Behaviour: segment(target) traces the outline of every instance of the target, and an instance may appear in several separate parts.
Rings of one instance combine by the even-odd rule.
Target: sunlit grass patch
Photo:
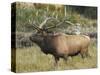
[[[54,67],[54,57],[52,55],[48,54],[49,55],[44,54],[38,46],[36,46],[25,48],[17,48],[16,53],[16,72],[29,72],[36,71],[34,72],[39,71],[47,71],[60,70],[64,70],[77,69],[81,69],[92,68],[96,68],[97,66],[97,50],[96,45],[93,41],[89,47],[89,52],[91,56],[91,58],[89,57],[84,58],[84,59],[79,55],[71,57],[68,57],[68,60],[66,61],[61,58],[58,63],[58,66],[56,67]]]

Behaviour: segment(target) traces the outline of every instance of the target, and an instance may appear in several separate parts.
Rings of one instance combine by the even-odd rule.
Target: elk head
[[[30,40],[35,43],[41,48],[42,52],[45,52],[43,53],[48,54],[48,52],[46,50],[46,46],[44,40],[45,39],[47,39],[45,38],[50,36],[48,35],[52,35],[52,32],[51,32],[47,30],[56,26],[47,27],[49,28],[45,28],[42,26],[46,25],[46,22],[51,19],[53,18],[46,18],[39,26],[34,23],[33,26],[33,27],[36,31],[34,35],[33,33],[30,37]]]

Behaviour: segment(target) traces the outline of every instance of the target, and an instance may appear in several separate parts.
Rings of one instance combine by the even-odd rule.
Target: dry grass
[[[16,72],[29,72],[44,71],[61,70],[66,70],[77,69],[92,68],[96,68],[97,66],[97,51],[96,42],[91,41],[91,44],[89,48],[89,52],[91,56],[91,58],[88,58],[82,59],[80,55],[74,56],[73,58],[69,57],[67,62],[62,59],[60,59],[59,63],[58,61],[58,65],[55,69],[54,66],[54,57],[51,55],[46,55],[42,52],[41,51],[39,47],[35,45],[35,46],[24,48],[17,48],[16,51]],[[48,17],[52,17],[56,18],[57,15],[58,15],[57,19],[61,22],[64,17],[64,13],[62,12],[53,11],[49,10],[48,12],[45,8],[39,8],[41,9],[35,8],[31,5],[30,4],[24,5],[24,3],[20,4],[17,4],[16,17],[16,32],[24,32],[21,34],[25,35],[23,33],[34,32],[34,30],[32,26],[30,25],[34,25],[31,23],[36,22],[37,24],[37,25],[41,23],[45,18],[45,16]],[[83,26],[82,29],[83,29],[82,32],[84,31],[89,32],[96,32],[97,22],[95,18],[95,20],[89,19],[80,14],[76,12],[76,13],[72,11],[68,8],[66,15],[67,14],[68,21],[72,21],[70,22],[77,24],[75,23],[79,23]],[[62,27],[64,26],[68,26],[65,24],[63,24]],[[53,15],[54,12],[56,15]],[[38,15],[36,14],[38,11]],[[66,29],[67,31],[67,28],[63,28]],[[89,14],[93,15],[90,13],[89,13]],[[15,54],[11,55],[14,56],[14,55]],[[54,28],[53,30],[55,30]]]
[[[41,52],[40,48],[37,46],[35,46],[27,48],[17,48],[16,53],[16,72],[32,72],[41,71],[45,71],[60,70],[64,70],[79,69],[94,68],[98,67],[97,66],[97,51],[96,44],[95,42],[91,42],[91,44],[89,48],[89,52],[91,56],[91,58],[88,57],[84,59],[82,59],[80,55],[74,56],[73,58],[69,57],[67,61],[67,62],[62,59],[60,59],[60,61],[58,63],[58,67],[54,68],[54,64],[53,66],[54,61],[54,57],[51,55],[45,55],[45,54]]]

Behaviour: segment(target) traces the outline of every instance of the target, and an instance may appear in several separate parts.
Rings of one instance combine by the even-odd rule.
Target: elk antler
[[[66,19],[63,19],[63,21],[54,26],[52,26],[45,29],[49,29],[54,28],[59,26],[63,23],[65,22],[66,23],[72,25],[73,25],[75,24],[69,21],[66,21]]]
[[[46,18],[40,25],[39,28],[42,28],[44,24],[45,25],[47,22],[47,21],[51,19],[55,20],[59,21],[58,20],[52,17],[50,17]]]
[[[38,31],[42,31],[42,29],[37,26],[35,22],[33,23],[33,27],[36,31],[37,34]]]
[[[59,22],[57,25],[46,28],[47,29],[49,29],[54,28],[59,26],[66,21],[64,19],[61,23],[58,19],[57,21]],[[54,17],[54,19],[55,19],[55,18]]]
[[[69,21],[64,21],[67,23],[71,25],[75,25],[73,23]]]
[[[52,20],[57,20],[59,23],[56,25],[45,28],[45,30],[46,30],[60,26],[61,24],[65,22],[66,23],[71,25],[75,25],[71,22],[70,21],[66,21],[65,17],[62,21],[63,22],[61,22],[55,18],[51,17],[49,17],[45,19],[39,26],[39,27],[35,24],[32,26],[38,31],[43,31],[44,30],[43,27],[47,22],[47,21],[51,19]]]
[[[42,28],[43,26],[44,24],[45,26],[46,22],[51,18],[47,18],[40,24],[39,28]]]
[[[39,26],[39,27],[34,23],[36,22],[32,23],[35,25],[33,25],[34,29],[36,29],[38,31],[42,30],[44,28],[42,28],[46,23],[50,18],[51,20],[50,16],[49,18],[46,18]]]

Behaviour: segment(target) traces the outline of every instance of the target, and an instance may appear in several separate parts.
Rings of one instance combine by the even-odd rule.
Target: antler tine
[[[47,18],[40,24],[39,28],[40,28],[44,27],[42,26],[45,25],[45,23],[51,18]]]
[[[49,29],[54,28],[59,26],[64,22],[61,22],[57,24],[57,25],[46,28],[47,29]]]
[[[33,24],[34,29],[38,30],[39,32],[40,29],[35,23],[34,21]]]
[[[67,23],[71,25],[75,25],[73,23],[69,21],[64,21]]]
[[[44,27],[42,26],[45,25],[45,22],[46,24],[48,20],[53,19],[59,22],[59,20],[55,18],[51,17],[46,18],[40,25],[39,28],[40,28]],[[53,26],[46,28],[47,29],[48,29],[56,27],[57,26]]]
[[[57,19],[52,17],[49,17],[47,18],[41,23],[39,27],[34,23],[33,22],[34,25],[33,26],[36,30],[40,31],[42,29],[43,25],[45,25],[46,22],[51,19],[57,20],[59,23],[59,19],[58,21]],[[47,29],[45,30],[50,29],[56,27],[59,25],[60,25],[60,23],[55,26],[52,26],[44,29]]]
[[[33,25],[34,29],[39,30],[39,28],[37,28],[37,27]]]
[[[46,18],[40,25],[39,28],[40,28],[44,27],[42,26],[46,24],[48,20],[53,19],[58,21],[59,22],[59,20],[56,20],[58,19],[51,17]]]
[[[45,29],[49,29],[54,28],[59,26],[63,23],[65,23],[63,22],[67,23],[71,25],[73,25],[75,24],[69,21],[66,21],[66,19],[63,19],[63,21],[54,26],[52,26]]]

